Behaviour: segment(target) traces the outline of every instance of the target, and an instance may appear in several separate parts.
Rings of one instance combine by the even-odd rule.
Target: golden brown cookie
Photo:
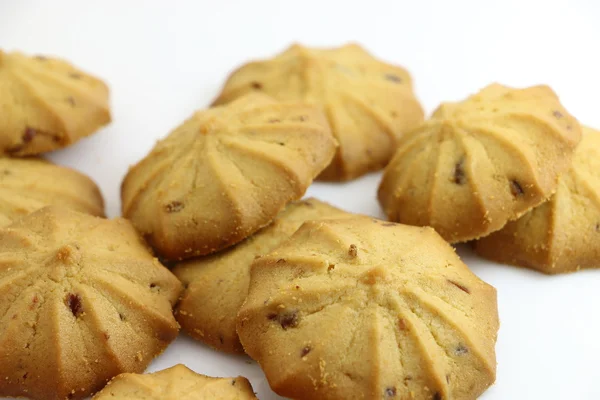
[[[498,325],[496,290],[475,276],[441,237],[432,228],[408,226],[362,217],[352,219],[306,222],[283,246],[253,262],[249,294],[239,313],[237,327],[241,342],[249,355],[259,362],[273,390],[282,396],[298,399],[448,399],[459,400],[474,399],[495,381],[495,347]]]
[[[478,254],[495,261],[535,269],[545,273],[552,274],[576,271],[583,268],[600,268],[600,131],[584,127],[582,140],[576,150],[570,170],[561,176],[556,193],[547,201],[515,221],[510,222],[502,229],[476,242],[475,247]]]
[[[104,82],[76,68],[63,60],[42,56],[30,57],[18,52],[7,53],[0,50],[0,107],[3,111],[0,117],[0,155],[7,154],[19,156],[39,154],[65,147],[94,132],[111,121],[108,100],[109,94],[108,89]]]
[[[125,373],[116,377],[100,392],[94,396],[92,400],[248,400],[257,399],[249,382],[245,377],[227,378],[216,378],[199,374],[180,364],[171,367],[151,374],[139,374]]]
[[[271,222],[288,202],[301,198],[312,181],[326,166],[334,155],[336,145],[322,113],[316,108],[302,104],[280,104],[262,94],[251,94],[227,105],[198,112],[156,145],[148,156],[129,171],[122,185],[123,215],[128,218],[162,256],[169,259],[182,259],[212,253],[237,243]]]
[[[142,372],[156,355],[160,354],[177,335],[179,327],[172,314],[172,306],[177,299],[181,288],[180,282],[150,254],[145,244],[128,221],[122,219],[108,220],[58,207],[47,207],[19,219],[11,225],[0,229],[0,374],[0,396],[23,396],[38,400],[75,399],[83,398],[100,389],[113,377],[124,372]]]
[[[181,280],[185,287],[176,310],[176,318],[186,332],[191,336],[219,350],[240,353],[244,352],[236,331],[236,316],[247,294],[250,281],[250,266],[255,258],[271,251],[291,236],[305,221],[349,217],[353,215],[314,199],[309,199],[289,204],[273,223],[237,245],[222,252],[181,263],[174,268],[173,273]]]
[[[424,125],[402,138],[395,156],[386,169],[379,190],[379,201],[390,220],[412,225],[432,226],[449,242],[462,242],[482,237],[503,227],[509,220],[513,220],[546,200],[556,189],[559,175],[569,168],[573,151],[580,140],[581,132],[579,124],[564,108],[552,90],[546,86],[537,86],[524,89],[514,89],[494,83],[460,103],[443,103]]]
[[[392,157],[398,140],[404,133],[423,122],[423,111],[414,94],[410,74],[403,68],[385,63],[375,58],[357,44],[348,44],[338,48],[326,49],[309,48],[296,44],[272,59],[247,63],[231,74],[215,104],[223,104],[250,92],[263,92],[281,101],[303,101],[319,106],[326,114],[333,133],[340,144],[336,155],[329,167],[320,175],[319,179],[340,181],[354,179],[366,173],[383,168]]]
[[[72,169],[59,166],[38,158],[0,158],[0,227],[8,225],[18,218],[49,205],[58,205],[97,216],[104,216],[104,203],[100,191],[94,182],[88,177]]]

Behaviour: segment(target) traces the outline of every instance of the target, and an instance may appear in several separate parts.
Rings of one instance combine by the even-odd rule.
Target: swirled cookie
[[[47,207],[21,218],[6,228],[0,228],[0,389],[0,396],[24,396],[35,400],[79,399],[99,390],[113,377],[124,372],[142,372],[155,357],[177,336],[179,327],[172,314],[172,306],[177,299],[181,288],[180,282],[151,255],[143,241],[128,221],[122,219],[108,220],[58,207]]]
[[[545,273],[552,274],[576,271],[583,268],[600,268],[600,131],[584,127],[582,140],[576,150],[570,170],[561,176],[556,193],[547,201],[515,221],[510,222],[503,228],[475,242],[475,249],[481,256],[497,261],[535,269]]]
[[[284,245],[253,262],[249,294],[238,315],[238,334],[246,352],[260,364],[273,390],[283,396],[300,400],[317,399],[329,400],[340,399],[474,399],[495,381],[495,353],[498,319],[495,289],[475,276],[441,237],[432,228],[407,226],[363,217],[353,219],[306,222]]]
[[[312,181],[329,163],[335,152],[336,145],[323,114],[316,108],[302,104],[281,104],[261,94],[251,94],[227,105],[198,112],[158,144],[147,157],[130,170],[122,185],[123,215],[128,218],[162,256],[169,259],[180,259],[212,253],[237,243],[271,222],[288,202],[301,198]]]
[[[76,68],[63,60],[42,56],[30,57],[18,52],[7,53],[0,50],[0,107],[3,111],[0,118],[0,155],[5,154],[18,156],[39,154],[65,147],[94,132],[111,121],[108,99],[109,95],[107,86],[100,80]]]
[[[179,264],[173,269],[173,273],[181,280],[185,288],[176,309],[176,318],[186,332],[191,336],[219,350],[238,353],[244,353],[236,331],[236,317],[240,307],[247,296],[250,280],[250,268],[254,259],[273,250],[292,235],[305,221],[349,217],[353,215],[314,199],[309,199],[289,204],[278,216],[274,222],[237,245],[224,251],[205,257],[190,260]]]
[[[72,169],[55,165],[42,159],[34,158],[0,158],[0,227],[8,225],[16,219],[49,205],[58,205],[97,216],[104,216],[104,203],[99,189],[90,178]]]
[[[508,221],[513,220],[545,201],[556,189],[559,176],[570,167],[572,155],[581,137],[580,123],[565,110],[552,90],[546,86],[537,86],[524,89],[513,89],[494,83],[462,102],[442,104],[424,125],[401,138],[396,154],[386,169],[379,190],[379,201],[390,220],[412,225],[432,226],[449,242],[463,242],[482,237],[503,227]]]
[[[338,48],[318,49],[295,45],[272,59],[248,63],[231,74],[215,104],[223,104],[250,92],[262,92],[282,101],[303,101],[319,106],[326,114],[333,133],[340,145],[332,162],[319,178],[326,180],[347,180],[356,178],[368,172],[382,169],[392,157],[398,140],[404,133],[423,122],[423,111],[414,94],[410,74],[403,68],[380,61],[356,44],[348,44]]]
[[[125,373],[116,377],[100,392],[94,396],[92,400],[250,400],[257,399],[248,380],[244,377],[228,378],[215,378],[196,373],[182,364],[171,367],[151,374],[139,374]]]

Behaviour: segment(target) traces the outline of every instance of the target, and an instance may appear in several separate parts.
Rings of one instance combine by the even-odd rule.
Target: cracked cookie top
[[[474,399],[495,381],[495,344],[499,325],[495,289],[475,276],[448,245],[433,229],[408,226],[362,217],[352,219],[306,222],[284,245],[253,262],[249,294],[238,315],[238,334],[246,352],[260,364],[274,390],[280,395],[296,399],[338,399],[353,398],[386,399]]]
[[[149,155],[130,170],[122,184],[122,203],[123,215],[128,218],[162,256],[168,259],[182,259],[212,253],[237,243],[271,222],[287,203],[302,197],[313,180],[328,164],[335,153],[336,143],[322,113],[314,107],[303,104],[277,103],[266,95],[250,94],[227,105],[198,112],[156,145]]]
[[[42,56],[30,57],[18,52],[7,53],[0,50],[0,107],[3,111],[0,120],[0,155],[5,154],[18,156],[39,154],[65,147],[90,134],[111,121],[108,101],[109,91],[104,82],[80,70],[63,60]]]
[[[0,227],[8,225],[18,218],[49,205],[58,205],[97,216],[104,216],[104,202],[99,189],[90,178],[72,169],[56,165],[39,158],[0,158]]]
[[[556,192],[548,201],[537,207],[517,220],[509,223],[502,229],[475,242],[475,249],[480,255],[493,260],[534,269],[550,274],[570,272],[585,268],[600,268],[600,132],[583,126],[583,137],[575,152],[572,165],[568,172],[561,175]]]
[[[38,400],[48,400],[85,397],[99,390],[114,376],[124,372],[142,372],[154,357],[163,351],[178,333],[178,325],[172,314],[172,306],[179,295],[181,284],[148,250],[145,244],[128,221],[122,219],[108,220],[57,207],[45,207],[0,230],[0,367],[0,396],[22,396]]]
[[[404,133],[423,122],[423,111],[413,91],[412,79],[404,68],[378,60],[357,44],[349,44],[335,48],[311,48],[295,44],[274,58],[245,64],[231,74],[214,104],[223,104],[250,92],[263,92],[281,101],[302,101],[316,105],[325,112],[333,133],[340,145],[332,162],[318,179],[340,181],[354,179],[366,173],[383,168],[391,159],[398,140]]]
[[[216,378],[198,374],[180,363],[172,367],[151,374],[137,374],[125,373],[116,377],[100,392],[94,396],[92,400],[252,400],[257,399],[250,383],[246,378],[240,376],[233,378]]]
[[[579,122],[567,112],[554,92],[547,86],[536,86],[523,89],[515,89],[493,83],[460,103],[443,103],[421,127],[402,137],[395,155],[385,171],[379,190],[379,201],[390,220],[412,225],[432,226],[449,242],[463,242],[482,237],[503,227],[508,221],[513,220],[545,201],[557,188],[558,177],[570,167],[572,154],[581,137]]]

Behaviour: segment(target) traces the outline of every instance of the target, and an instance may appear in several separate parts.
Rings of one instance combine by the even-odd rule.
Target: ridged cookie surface
[[[600,268],[600,131],[584,127],[582,140],[576,150],[570,170],[561,176],[557,191],[548,201],[537,207],[517,220],[509,223],[502,229],[476,242],[475,247],[477,253],[492,260],[530,268],[550,274],[576,271],[583,268]]]
[[[394,157],[386,169],[379,190],[379,201],[390,220],[407,224],[433,227],[449,242],[463,242],[482,237],[503,227],[509,220],[513,220],[545,201],[557,188],[559,176],[570,167],[573,152],[581,137],[580,123],[566,111],[553,91],[548,86],[536,86],[524,89],[514,89],[494,83],[460,103],[443,103],[424,125],[402,138]]]
[[[39,158],[0,158],[0,227],[8,225],[16,219],[49,205],[56,205],[97,216],[104,216],[104,202],[99,189],[90,178],[72,169],[56,165]]]
[[[122,185],[122,199],[123,215],[128,218],[162,256],[169,259],[182,259],[212,253],[237,243],[271,222],[288,202],[301,198],[312,181],[328,164],[335,153],[336,143],[322,113],[311,105],[278,103],[263,94],[251,94],[227,105],[198,112],[156,145],[149,155],[130,170]]]
[[[326,114],[333,133],[340,145],[332,164],[318,177],[325,180],[347,180],[356,178],[368,172],[381,169],[389,162],[399,139],[406,131],[415,127],[423,121],[423,111],[413,92],[411,76],[404,68],[380,61],[356,44],[349,44],[337,48],[321,49],[295,45],[271,59],[249,63],[236,70],[228,79],[219,97],[215,100],[215,104],[223,104],[249,92],[262,92],[284,101],[303,101],[319,106]]]
[[[109,106],[109,90],[104,82],[80,70],[63,60],[42,56],[30,57],[18,52],[7,53],[0,50],[0,120],[0,155],[5,154],[18,156],[39,154],[65,147],[94,132],[111,121]]]
[[[259,231],[234,247],[206,257],[191,260],[178,264],[172,271],[181,280],[185,288],[176,309],[176,318],[186,332],[195,339],[202,341],[219,350],[238,353],[244,353],[236,331],[236,316],[247,295],[250,282],[250,267],[256,257],[270,252],[286,240],[306,221],[348,217],[353,215],[314,199],[309,199],[289,204],[278,216],[273,223]]]
[[[248,380],[244,377],[228,378],[215,378],[196,373],[182,364],[171,367],[151,374],[137,374],[125,373],[116,377],[100,392],[94,396],[92,400],[250,400],[257,399]]]
[[[58,400],[83,398],[99,390],[113,377],[124,372],[142,372],[156,355],[160,354],[177,335],[179,327],[172,314],[172,306],[177,299],[181,288],[180,282],[150,254],[145,244],[128,221],[122,219],[108,220],[57,207],[46,207],[20,219],[8,227],[0,229],[0,343],[0,396],[22,396],[38,400]]]
[[[495,348],[498,326],[496,290],[475,276],[434,229],[408,226],[362,217],[351,219],[307,222],[282,246],[253,262],[249,294],[238,315],[238,333],[246,352],[260,364],[273,390],[283,396],[300,400],[375,399],[474,399],[494,382],[496,369]]]

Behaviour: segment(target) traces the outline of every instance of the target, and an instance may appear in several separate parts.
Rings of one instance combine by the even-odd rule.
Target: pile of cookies
[[[89,177],[33,156],[69,145],[110,122],[107,85],[62,60],[0,52],[0,91],[5,109],[0,121],[0,395],[41,399],[80,399],[95,393],[94,399],[256,399],[246,378],[213,378],[200,375],[180,365],[152,374],[140,375],[182,330],[217,350],[248,355],[258,362],[275,392],[292,399],[474,399],[494,383],[496,370],[495,346],[499,324],[495,289],[473,274],[448,243],[473,242],[476,252],[491,259],[554,273],[600,266],[600,132],[581,127],[546,85],[517,90],[494,83],[462,102],[442,104],[426,122],[409,74],[405,69],[378,60],[354,43],[335,49],[311,49],[296,44],[273,59],[245,64],[230,76],[211,108],[196,112],[159,142],[146,157],[129,170],[122,183],[122,218],[106,220],[101,192]],[[385,168],[378,198],[391,222],[352,214],[315,199],[301,200],[313,180],[345,181]]]

